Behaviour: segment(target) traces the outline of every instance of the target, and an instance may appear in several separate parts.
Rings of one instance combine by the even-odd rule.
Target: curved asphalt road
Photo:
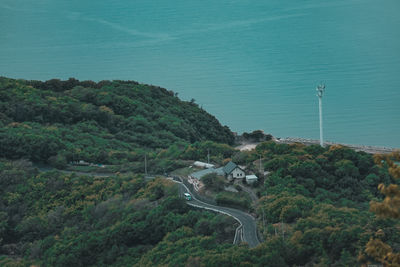
[[[191,201],[187,201],[187,204],[191,206],[212,210],[218,212],[234,217],[242,226],[242,241],[247,242],[250,247],[256,247],[260,242],[257,236],[257,231],[255,219],[249,214],[239,210],[231,208],[212,205],[203,202],[198,200],[191,193],[192,199]],[[190,193],[190,191],[185,185],[180,182],[174,181],[181,185],[181,193]]]
[[[244,242],[248,243],[249,247],[256,247],[260,242],[257,236],[257,231],[255,219],[249,214],[239,210],[231,208],[218,206],[213,205],[205,203],[196,199],[192,193],[192,200],[187,202],[188,205],[195,207],[206,209],[225,214],[234,218],[241,224],[236,231],[235,238],[234,242],[238,241],[237,234],[241,235],[240,239]],[[172,180],[180,185],[180,192],[182,196],[184,192],[191,193],[189,189],[180,181]],[[110,176],[114,174],[83,173],[79,172],[74,172],[79,175],[100,176]],[[52,170],[49,168],[40,168],[38,169],[45,172]],[[61,171],[67,173],[71,173],[74,171]]]

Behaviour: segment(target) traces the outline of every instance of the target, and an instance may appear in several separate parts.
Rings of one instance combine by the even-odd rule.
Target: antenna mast
[[[322,111],[322,97],[325,89],[325,85],[323,84],[319,84],[316,89],[318,98],[319,98],[319,115],[320,133],[320,146],[324,147],[323,142],[323,128]]]

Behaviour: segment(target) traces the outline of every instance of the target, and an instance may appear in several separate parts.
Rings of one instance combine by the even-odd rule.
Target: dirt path
[[[238,149],[241,151],[249,151],[255,149],[255,147],[256,147],[258,143],[250,143],[246,144],[242,144],[235,148]]]

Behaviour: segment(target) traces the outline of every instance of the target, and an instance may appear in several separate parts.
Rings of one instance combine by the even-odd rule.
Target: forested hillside
[[[199,107],[193,100],[189,102],[182,101],[173,92],[159,87],[141,84],[131,81],[102,81],[97,83],[92,81],[80,81],[73,79],[62,81],[54,79],[45,82],[37,81],[16,80],[2,77],[0,81],[0,145],[2,156],[12,159],[27,158],[33,161],[48,162],[52,156],[54,161],[67,162],[74,160],[85,160],[91,162],[109,163],[124,160],[135,160],[141,148],[166,148],[175,143],[184,144],[207,140],[223,143],[231,144],[235,138],[227,126],[221,126],[217,119]]]
[[[260,198],[253,206],[260,230],[266,241],[252,250],[245,245],[231,245],[236,223],[233,219],[189,208],[182,199],[177,198],[177,190],[173,183],[165,179],[145,180],[139,175],[117,175],[113,177],[90,177],[54,172],[40,173],[26,160],[0,160],[0,266],[29,266],[33,264],[40,266],[255,266],[358,266],[364,263],[379,263],[378,256],[389,251],[380,249],[378,239],[393,247],[393,252],[398,253],[400,241],[399,219],[379,217],[369,211],[370,200],[381,202],[383,196],[377,189],[379,184],[396,184],[386,165],[376,166],[371,155],[342,147],[322,148],[318,146],[284,145],[266,142],[249,152],[235,152],[232,157],[251,168],[255,159],[262,155],[265,168],[271,172],[262,182],[254,186]]]
[[[383,168],[375,164],[372,155],[340,146],[331,146],[327,148],[323,148],[317,145],[305,146],[300,144],[288,145],[269,142],[258,145],[254,153],[261,153],[265,159],[265,168],[271,172],[265,180],[258,206],[258,214],[264,216],[264,220],[269,223],[262,227],[267,239],[282,238],[286,253],[280,254],[288,266],[295,264],[299,265],[342,266],[354,266],[374,262],[372,254],[365,251],[367,242],[376,235],[378,231],[385,236],[385,241],[397,248],[400,242],[399,222],[391,219],[379,218],[369,211],[369,202],[373,200],[378,202],[382,201],[382,195],[378,189],[379,184],[387,184],[399,183],[389,174],[387,166]]]
[[[232,218],[203,211],[190,209],[178,196],[175,184],[165,179],[157,179],[147,182],[139,175],[131,175],[108,177],[90,177],[56,172],[38,173],[31,163],[25,160],[11,161],[0,160],[0,266],[131,266],[139,262],[142,255],[156,247],[161,242],[171,242],[189,234],[201,240],[201,244],[216,246],[223,242],[232,243],[235,228],[238,224]]]
[[[336,145],[326,147],[298,144],[281,144],[271,141],[260,143],[253,151],[240,151],[232,147],[233,135],[227,127],[221,126],[215,118],[204,111],[193,102],[180,101],[173,92],[157,87],[122,81],[82,82],[72,79],[66,81],[52,80],[45,82],[0,78],[0,266],[270,266],[355,266],[381,263],[391,267],[400,264],[399,182],[400,172],[400,154],[373,155]],[[233,236],[238,223],[231,218],[190,208],[179,197],[175,183],[163,178],[146,180],[143,174],[143,155],[147,156],[148,167],[156,174],[169,172],[180,167],[188,167],[179,170],[194,171],[188,165],[195,160],[207,160],[207,151],[212,151],[210,160],[218,166],[233,161],[246,169],[246,173],[255,173],[260,179],[250,187],[244,183],[239,187],[253,190],[253,199],[248,196],[248,191],[227,192],[224,185],[230,184],[224,177],[210,176],[205,179],[205,189],[215,191],[217,204],[239,207],[253,213],[264,241],[254,249],[244,245],[232,245]],[[35,162],[49,163],[57,167],[65,167],[67,162],[79,160],[108,164],[114,174],[109,177],[92,177],[56,171],[40,172]],[[270,140],[253,135],[248,137],[259,140]]]

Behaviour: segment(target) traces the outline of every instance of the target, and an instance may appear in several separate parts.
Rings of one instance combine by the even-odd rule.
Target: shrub
[[[245,209],[249,209],[251,204],[250,200],[246,195],[242,193],[222,192],[216,196],[216,201],[218,205],[234,207]]]
[[[222,177],[218,176],[214,173],[210,173],[202,177],[201,181],[205,184],[206,188],[214,191],[218,192],[224,189],[225,179]]]

